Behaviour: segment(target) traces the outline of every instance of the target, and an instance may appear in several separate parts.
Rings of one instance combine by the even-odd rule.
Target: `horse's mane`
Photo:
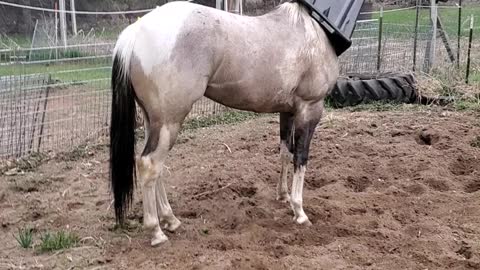
[[[288,17],[292,24],[296,24],[300,23],[303,18],[304,7],[297,2],[295,1],[291,1],[281,4],[275,8],[276,11],[281,12],[288,14]]]
[[[311,44],[311,42],[315,42],[319,38],[319,34],[318,30],[321,28],[309,14],[307,8],[296,0],[292,0],[281,4],[274,9],[274,12],[286,15],[290,23],[294,26],[302,25],[306,31],[306,44]],[[308,46],[306,48],[314,50],[318,49],[318,44],[324,44],[320,42],[314,47]]]

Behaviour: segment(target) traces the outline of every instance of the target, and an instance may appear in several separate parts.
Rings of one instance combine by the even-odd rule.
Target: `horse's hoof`
[[[151,245],[152,247],[157,246],[168,241],[168,237],[162,233],[163,234],[158,234],[152,238],[151,243]]]
[[[289,203],[290,201],[290,196],[288,194],[285,194],[281,195],[277,195],[276,200],[283,203]]]
[[[167,231],[172,232],[176,231],[181,224],[181,222],[175,217],[170,220],[172,221],[166,222],[164,227]]]
[[[308,218],[307,216],[303,216],[299,217],[295,217],[293,218],[294,222],[298,224],[298,225],[307,226],[307,227],[312,225],[312,224]]]

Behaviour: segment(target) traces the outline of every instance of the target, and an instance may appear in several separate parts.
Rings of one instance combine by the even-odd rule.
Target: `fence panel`
[[[0,35],[0,158],[20,157],[33,152],[63,151],[83,143],[88,139],[94,139],[107,134],[109,124],[111,55],[116,38],[121,30],[144,14],[116,14],[92,15],[84,14],[78,17],[79,30],[77,35],[68,34],[67,46],[57,46],[61,43],[55,33],[55,15],[45,11],[42,21],[37,19],[32,37]],[[478,33],[480,22],[480,6],[464,7],[460,21],[458,6],[438,7],[439,22],[436,27],[440,30],[433,36],[430,7],[411,7],[398,10],[385,10],[381,21],[379,12],[365,13],[357,23],[352,39],[352,47],[340,57],[341,74],[391,72],[427,72],[446,81],[455,81],[464,78],[467,59],[468,36],[471,14],[477,16],[472,51],[470,80],[472,84],[480,84],[480,37]],[[206,98],[202,98],[195,105],[188,118],[203,117],[224,112],[227,108]],[[245,5],[245,15],[260,15],[270,10],[283,0],[265,2],[262,10],[254,10]]]

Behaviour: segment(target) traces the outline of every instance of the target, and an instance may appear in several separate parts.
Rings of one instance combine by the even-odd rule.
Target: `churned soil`
[[[390,269],[480,269],[480,144],[475,143],[480,135],[480,118],[474,112],[452,112],[439,109],[407,110],[377,112],[327,111],[312,141],[310,160],[305,178],[304,209],[314,225],[306,227],[293,224],[289,205],[275,201],[275,187],[280,174],[278,117],[274,116],[261,117],[234,125],[216,126],[182,133],[167,162],[167,187],[170,201],[175,214],[183,223],[176,233],[168,233],[169,243],[154,248],[150,247],[150,235],[142,229],[141,189],[137,189],[133,208],[129,213],[128,226],[122,230],[115,226],[108,183],[108,147],[102,143],[69,153],[57,155],[28,170],[12,170],[0,177],[0,269]],[[38,246],[42,233],[63,230],[75,232],[81,239],[76,247],[55,252],[42,253],[34,249],[23,250],[12,235],[25,226],[34,227],[34,243]]]

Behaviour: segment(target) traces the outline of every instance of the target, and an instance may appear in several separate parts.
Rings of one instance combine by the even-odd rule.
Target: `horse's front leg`
[[[303,224],[310,225],[311,223],[308,218],[303,209],[303,190],[304,180],[308,159],[311,140],[316,127],[320,120],[323,109],[323,102],[320,102],[313,105],[306,105],[297,112],[295,116],[293,129],[294,143],[293,149],[294,155],[293,161],[294,165],[294,172],[291,195],[291,206],[294,212],[294,221],[299,224]]]

